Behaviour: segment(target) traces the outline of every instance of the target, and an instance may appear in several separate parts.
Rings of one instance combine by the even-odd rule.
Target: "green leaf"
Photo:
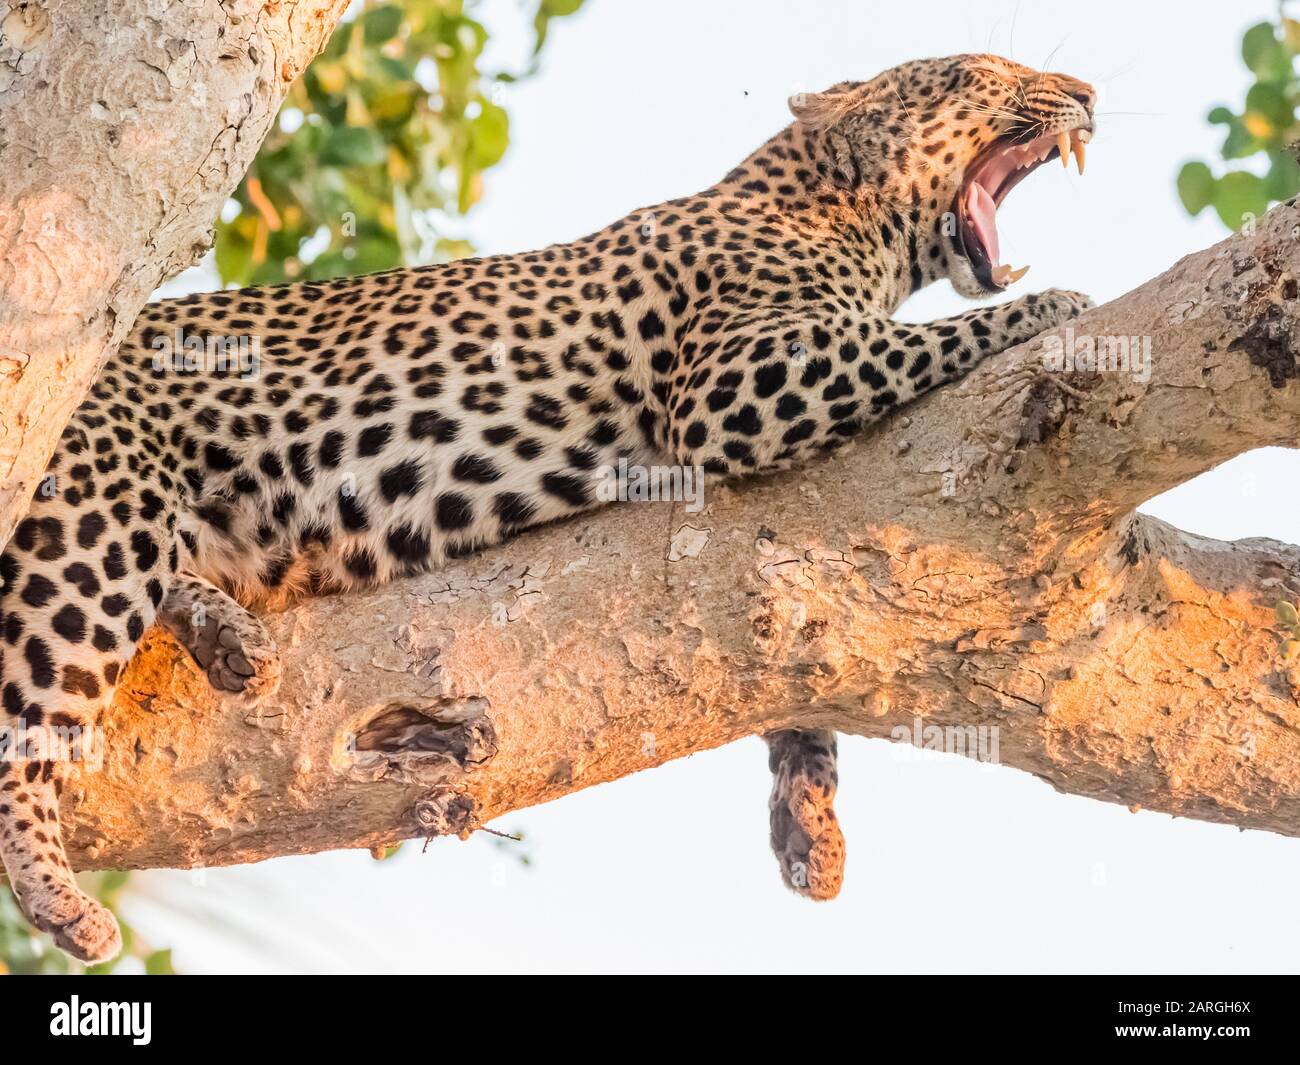
[[[1270,153],[1271,163],[1270,168],[1265,178],[1266,193],[1270,201],[1283,201],[1291,198],[1300,192],[1300,163],[1289,150],[1280,150]]]
[[[320,57],[315,62],[320,63],[329,58],[337,58],[345,54],[351,41],[351,36],[356,26],[355,21],[340,21],[337,25]]]
[[[1181,200],[1188,213],[1195,216],[1213,201],[1216,180],[1209,168],[1204,162],[1189,162],[1182,167],[1177,178],[1177,189]]]
[[[480,170],[496,164],[505,152],[509,141],[509,119],[504,109],[486,100],[480,100],[480,113],[471,121],[470,130],[471,158],[473,167]]]
[[[365,11],[361,19],[364,30],[364,42],[369,45],[382,44],[395,36],[403,23],[404,13],[400,6],[392,5],[385,5]]]
[[[1276,84],[1268,82],[1257,82],[1248,92],[1246,99],[1247,115],[1261,117],[1278,133],[1290,126],[1294,118],[1293,108],[1283,89]]]
[[[383,140],[375,130],[367,127],[344,126],[333,129],[328,136],[320,153],[319,162],[325,165],[375,165],[385,160],[386,156]]]
[[[1247,30],[1242,39],[1242,57],[1247,67],[1262,80],[1285,80],[1289,77],[1292,67],[1291,54],[1288,48],[1278,40],[1275,27],[1272,23],[1261,22]]]
[[[383,91],[375,95],[368,105],[368,111],[375,120],[390,125],[403,125],[408,122],[414,111],[422,91],[418,85],[412,82],[408,82]]]
[[[1263,148],[1262,142],[1255,137],[1246,126],[1243,121],[1234,116],[1230,126],[1228,135],[1224,142],[1221,152],[1225,159],[1235,159],[1248,157]]]
[[[1246,171],[1232,171],[1219,178],[1213,204],[1223,223],[1233,230],[1240,228],[1248,219],[1261,217],[1268,209],[1268,199],[1263,179]]]
[[[97,895],[101,901],[110,904],[114,901],[115,897],[125,886],[129,878],[129,872],[124,870],[110,870],[102,873],[98,886]]]
[[[549,29],[549,23],[552,18],[571,15],[577,12],[582,5],[583,0],[542,0],[534,20],[535,40],[534,53],[540,52],[545,42]]]
[[[368,239],[358,243],[355,256],[351,259],[352,273],[367,273],[396,268],[402,265],[403,260],[401,247],[395,236],[386,236]]]
[[[440,238],[436,244],[437,258],[442,261],[450,261],[474,255],[474,247],[470,242],[458,239]]]
[[[176,975],[173,963],[171,949],[157,950],[146,957],[144,964],[146,975]]]
[[[242,283],[248,278],[251,267],[253,245],[248,231],[255,227],[251,219],[242,218],[222,228],[220,237],[215,244],[215,257],[217,269],[223,280],[228,283]]]
[[[1271,23],[1261,22],[1250,27],[1243,36],[1241,51],[1243,60],[1249,69],[1256,70],[1276,45],[1276,39],[1274,27]]]

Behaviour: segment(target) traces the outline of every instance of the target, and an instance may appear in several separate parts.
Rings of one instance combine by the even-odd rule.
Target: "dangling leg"
[[[73,419],[50,465],[49,492],[39,491],[0,558],[0,721],[11,740],[9,756],[0,765],[0,854],[23,912],[34,925],[52,933],[58,946],[85,962],[103,961],[121,947],[113,915],[77,887],[64,851],[57,806],[61,780],[80,759],[82,772],[91,771],[90,753],[103,756],[99,727],[122,672],[165,595],[177,560],[173,540],[174,519],[159,486],[135,453],[126,457],[134,476],[94,484],[87,461],[91,440]]]
[[[0,855],[22,912],[37,929],[51,934],[57,946],[87,964],[108,960],[121,950],[119,926],[110,911],[79,889],[64,852],[60,829],[58,799],[61,788],[61,764],[50,761],[0,763]]]
[[[835,732],[827,730],[783,730],[765,736],[769,746],[769,767],[773,774],[773,788],[770,799],[771,843],[786,885],[798,893],[817,900],[833,899],[841,888],[845,858],[845,844],[832,804],[837,784]]]
[[[178,573],[157,615],[157,622],[171,632],[206,673],[213,687],[221,692],[237,694],[246,705],[253,705],[273,695],[278,688],[281,676],[280,658],[274,640],[261,621],[215,585],[189,573]]]

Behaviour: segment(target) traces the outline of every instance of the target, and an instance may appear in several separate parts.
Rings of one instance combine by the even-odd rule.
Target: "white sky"
[[[763,971],[767,972],[1294,971],[1300,952],[1300,840],[1181,820],[1061,795],[1022,773],[848,736],[841,740],[840,818],[849,844],[846,888],[838,901],[817,906],[787,893],[767,848],[767,752],[754,738],[505,818],[495,827],[526,830],[530,868],[488,837],[414,845],[382,865],[361,852],[281,860],[243,869],[143,874],[131,917],[188,972]],[[1225,234],[1211,214],[1189,221],[1172,191],[1178,165],[1189,156],[1215,157],[1219,136],[1203,119],[1212,104],[1239,101],[1247,83],[1238,53],[1241,30],[1275,11],[1267,0],[1135,3],[1131,0],[886,3],[754,0],[588,0],[588,11],[554,24],[540,76],[507,91],[513,143],[468,228],[482,253],[522,250],[583,235],[636,208],[710,185],[786,121],[789,94],[875,74],[908,58],[986,50],[1088,79],[1102,91],[1087,176],[1048,167],[1018,188],[999,218],[1006,260],[1034,268],[1016,291],[1061,285],[1107,301]],[[1207,536],[1300,538],[1295,459],[1279,450],[1246,455],[1147,505],[1150,512]],[[488,0],[484,9],[504,61],[522,45],[519,0]],[[928,320],[967,306],[943,283],[907,304],[902,316]]]

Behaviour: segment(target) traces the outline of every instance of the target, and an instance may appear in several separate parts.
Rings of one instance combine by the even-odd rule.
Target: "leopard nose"
[[[1091,114],[1097,99],[1096,89],[1089,84],[1067,76],[1062,76],[1060,88],[1064,93],[1084,107],[1087,112]]]
[[[1097,95],[1095,89],[1090,85],[1077,79],[1062,76],[1058,87],[1061,92],[1082,107],[1085,117],[1084,121],[1078,125],[1090,131],[1095,130],[1095,121],[1093,115],[1093,110],[1097,101]]]

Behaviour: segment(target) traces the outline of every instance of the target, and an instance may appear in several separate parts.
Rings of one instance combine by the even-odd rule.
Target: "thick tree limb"
[[[1041,339],[987,361],[959,385],[933,393],[836,456],[809,469],[732,487],[712,486],[704,513],[689,516],[679,504],[627,504],[528,535],[426,577],[360,596],[316,600],[270,620],[285,653],[285,682],[276,705],[251,714],[216,700],[178,646],[156,630],[127,676],[109,730],[106,767],[82,775],[67,803],[82,867],[223,864],[336,847],[371,847],[414,835],[463,831],[498,815],[757,732],[795,724],[879,737],[914,723],[997,727],[999,759],[1068,792],[1215,821],[1300,835],[1300,717],[1296,674],[1281,665],[1270,629],[1274,599],[1300,596],[1300,548],[1269,541],[1213,542],[1132,512],[1141,501],[1251,447],[1293,444],[1300,424],[1297,366],[1300,211],[1288,204],[1267,215],[1256,235],[1231,238],[1073,324],[1074,333],[1149,335],[1153,359],[1149,381],[1123,373],[1046,373]]]
[[[59,435],[100,368],[128,332],[150,293],[165,280],[198,260],[211,245],[213,219],[254,158],[288,87],[324,44],[348,0],[194,0],[184,3],[125,0],[106,5],[79,0],[6,0],[0,4],[0,363],[0,543],[6,543],[36,489]]]

